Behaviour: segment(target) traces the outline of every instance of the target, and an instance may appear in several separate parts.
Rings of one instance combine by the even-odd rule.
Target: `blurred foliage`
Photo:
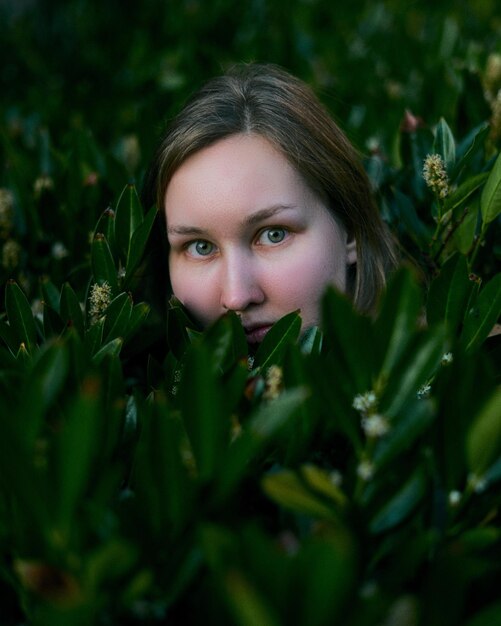
[[[124,8],[119,2],[0,1],[0,138],[0,621],[2,625],[225,624],[248,626],[299,624],[488,626],[499,625],[501,425],[499,318],[501,301],[499,222],[501,211],[501,76],[500,21],[494,1],[438,3],[292,1],[141,2]],[[360,148],[384,217],[401,242],[403,256],[413,262],[395,272],[373,318],[358,314],[344,297],[331,290],[324,295],[321,326],[299,337],[300,320],[294,312],[279,320],[251,359],[238,318],[230,314],[202,333],[175,299],[164,316],[161,291],[151,270],[155,263],[156,208],[141,206],[138,193],[148,157],[162,125],[195,86],[231,62],[250,59],[280,63],[311,83]]]

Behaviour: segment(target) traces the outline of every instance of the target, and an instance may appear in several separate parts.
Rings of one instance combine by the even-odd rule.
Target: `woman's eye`
[[[261,244],[266,245],[281,243],[285,238],[287,234],[286,229],[282,228],[270,228],[263,230],[257,241]]]
[[[205,240],[198,240],[190,243],[186,248],[189,254],[193,256],[208,256],[214,252],[215,246],[211,243]]]

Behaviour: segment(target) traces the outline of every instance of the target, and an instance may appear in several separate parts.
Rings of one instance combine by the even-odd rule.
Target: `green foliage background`
[[[128,5],[120,2],[1,0],[0,15],[0,624],[6,625],[215,623],[254,626],[292,624],[491,626],[499,623],[501,432],[498,319],[501,309],[499,218],[501,211],[501,21],[495,0],[444,2],[281,0],[145,1]],[[153,269],[157,263],[155,207],[142,206],[138,196],[147,163],[164,123],[202,81],[241,60],[275,61],[309,82],[359,148],[384,217],[401,242],[403,258],[411,261],[394,275],[374,317],[360,316],[339,293],[325,295],[322,326],[299,339],[300,318],[292,312],[275,325],[251,363],[240,323],[231,314],[201,334],[175,300],[166,310]],[[428,154],[440,155],[447,172],[446,190],[423,179],[423,163]]]

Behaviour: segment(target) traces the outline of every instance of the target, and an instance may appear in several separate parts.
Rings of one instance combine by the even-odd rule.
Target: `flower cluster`
[[[8,239],[4,244],[2,248],[2,257],[1,262],[3,267],[7,270],[12,270],[19,266],[21,253],[22,249],[18,242],[12,239]]]
[[[277,365],[271,365],[268,369],[266,375],[266,381],[265,379],[266,387],[263,396],[264,399],[271,400],[277,398],[281,392],[283,388],[283,371],[281,367]]]
[[[449,194],[449,182],[444,161],[439,154],[430,154],[425,157],[423,168],[423,177],[427,185],[439,198],[443,199]]]
[[[100,285],[96,283],[92,285],[89,300],[90,304],[90,308],[89,312],[92,319],[95,321],[103,316],[112,299],[112,293],[111,286],[105,281]]]
[[[9,236],[13,226],[13,215],[14,197],[11,191],[5,188],[0,188],[0,238],[5,239]]]
[[[362,394],[358,394],[353,400],[352,406],[361,414],[361,426],[366,436],[370,438],[378,438],[383,436],[388,432],[390,427],[386,418],[377,412],[377,397],[374,391],[369,391]]]

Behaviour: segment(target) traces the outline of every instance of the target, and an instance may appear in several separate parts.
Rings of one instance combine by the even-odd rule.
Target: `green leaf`
[[[149,314],[151,309],[149,305],[145,302],[141,302],[134,306],[131,312],[129,324],[126,332],[124,336],[124,341],[127,341],[134,336],[141,327],[146,320]]]
[[[465,626],[501,626],[501,601],[492,603],[488,606],[476,611],[474,616],[465,623]]]
[[[14,332],[12,328],[7,323],[0,319],[0,337],[4,342],[14,356],[18,352],[19,345]]]
[[[58,336],[64,331],[65,325],[63,321],[56,311],[50,306],[44,302],[43,311],[43,326],[45,339],[48,339],[49,337]]]
[[[276,322],[265,336],[256,353],[255,358],[254,367],[259,367],[263,370],[273,363],[279,363],[288,344],[297,340],[301,326],[301,318],[297,312],[290,312]]]
[[[60,314],[66,325],[74,327],[80,336],[83,337],[84,331],[84,318],[80,303],[73,289],[69,283],[65,283],[61,290],[59,310],[60,308]]]
[[[124,338],[127,331],[131,316],[132,310],[132,301],[130,295],[126,293],[122,293],[111,302],[106,311],[105,320],[103,330],[103,342],[106,343],[119,337]]]
[[[186,311],[183,306],[174,305],[171,303],[167,311],[167,318],[166,322],[167,330],[167,341],[170,349],[174,355],[178,360],[182,359],[187,349],[191,344],[187,329],[193,327],[193,323],[188,316]]]
[[[467,263],[464,256],[457,254],[447,260],[440,273],[431,283],[428,295],[427,306],[427,318],[429,324],[439,324],[444,322],[451,335],[455,335],[459,328],[465,314],[465,310],[473,285],[469,278]]]
[[[467,436],[467,454],[469,467],[472,473],[481,478],[501,453],[501,388],[497,388],[487,403],[476,417]]]
[[[100,384],[98,379],[94,377],[88,377],[83,384],[82,390],[73,401],[68,411],[66,420],[61,430],[57,445],[57,470],[54,487],[59,487],[57,500],[58,522],[63,536],[69,533],[76,509],[88,486],[94,462],[96,459],[99,428],[99,424],[103,419],[100,403]]]
[[[145,499],[150,518],[148,522],[164,540],[166,532],[176,533],[182,529],[193,507],[193,482],[190,478],[183,457],[183,451],[186,447],[186,434],[180,419],[173,414],[163,393],[155,393],[152,397],[152,401],[145,405],[140,404],[138,409],[142,419],[142,429],[135,456],[133,480],[136,492],[141,500]]]
[[[486,123],[482,123],[479,127],[474,129],[458,146],[456,151],[458,160],[451,176],[452,181],[453,180],[460,175],[462,170],[468,166],[471,161],[485,145],[485,141],[490,130],[490,126]],[[465,145],[469,146],[465,150]]]
[[[302,354],[313,354],[318,355],[321,353],[323,341],[323,334],[317,326],[313,326],[305,331],[302,336],[300,340],[300,349]]]
[[[204,341],[211,353],[212,358],[212,362],[214,369],[225,373],[236,364],[236,362],[242,359],[247,359],[248,351],[248,347],[245,334],[240,319],[236,313],[230,311],[221,317],[204,332]]]
[[[46,343],[38,354],[31,370],[26,391],[23,395],[19,409],[20,424],[25,442],[31,447],[39,433],[44,415],[51,407],[58,397],[66,381],[69,364],[69,355],[65,345],[61,341]]]
[[[228,441],[230,421],[229,416],[223,412],[222,390],[212,366],[210,355],[207,346],[202,343],[191,347],[186,357],[178,393],[182,409],[182,415],[186,429],[193,451],[200,480],[204,482],[212,478],[220,462]]]
[[[390,430],[376,445],[372,459],[376,469],[380,469],[399,456],[405,455],[418,438],[430,427],[434,420],[434,413],[431,405],[428,401],[424,400],[416,400],[407,406],[405,411],[398,415],[396,419],[392,421]]]
[[[28,352],[32,352],[36,344],[37,336],[36,326],[33,317],[32,310],[26,297],[17,284],[13,281],[8,281],[5,290],[5,305],[10,325],[17,347],[24,344]]]
[[[59,313],[59,304],[60,298],[58,288],[46,277],[41,280],[41,286],[42,294],[44,302],[50,306],[56,313]]]
[[[99,284],[106,282],[110,285],[113,295],[117,295],[118,289],[117,270],[108,244],[104,235],[99,232],[93,240],[91,250],[91,258],[92,270],[95,282]]]
[[[498,156],[490,173],[483,189],[481,197],[480,205],[483,223],[487,224],[494,220],[501,212],[501,152]]]
[[[257,410],[250,418],[239,437],[234,441],[228,450],[221,466],[221,471],[215,486],[215,499],[220,500],[226,498],[237,485],[248,468],[249,464],[270,441],[296,414],[300,406],[309,395],[303,387],[284,391],[278,398],[266,403],[261,404]]]
[[[453,135],[449,127],[444,118],[441,118],[435,130],[435,138],[433,146],[433,152],[442,156],[448,173],[450,176],[455,162],[455,143]]]
[[[481,173],[467,179],[464,183],[460,185],[456,191],[447,197],[444,207],[444,213],[450,210],[454,211],[455,210],[466,202],[471,197],[473,193],[477,191],[487,179],[488,175],[487,173]]]
[[[155,206],[153,206],[146,215],[143,222],[139,225],[132,235],[130,247],[127,259],[126,270],[126,280],[125,285],[128,284],[141,261],[144,254],[153,225],[158,212]]]
[[[426,380],[430,378],[438,366],[445,349],[445,331],[443,326],[438,326],[421,334],[416,335],[413,342],[408,345],[406,352],[402,355],[397,368],[389,379],[385,389],[381,404],[383,412],[390,420],[396,417],[406,404],[406,403],[415,399],[418,390]]]
[[[233,568],[227,572],[224,578],[224,585],[227,601],[234,617],[234,623],[240,626],[280,626],[280,621],[273,608],[264,596],[248,579],[244,572]]]
[[[457,250],[464,255],[468,254],[472,248],[476,231],[479,212],[479,202],[477,198],[470,207],[468,205],[468,211],[462,222],[454,233],[453,240]]]
[[[104,322],[102,318],[96,322],[89,327],[85,333],[84,342],[88,352],[91,355],[95,354],[99,349],[101,347],[102,341]]]
[[[123,264],[129,266],[129,256],[132,249],[131,241],[134,234],[143,221],[143,212],[139,198],[134,185],[128,183],[123,190],[117,204],[115,215],[115,238]]]
[[[402,522],[416,507],[426,493],[426,481],[422,470],[419,467],[395,495],[386,503],[374,517],[369,525],[370,531],[374,534],[378,534],[394,527]]]
[[[464,321],[464,327],[461,337],[461,341],[467,352],[471,352],[479,347],[487,337],[501,315],[501,274],[498,274],[487,283],[478,296],[475,302],[467,312]]]
[[[417,327],[417,322],[421,306],[421,293],[410,271],[404,268],[393,275],[388,285],[374,328],[374,335],[384,356],[379,375],[379,380],[384,385],[406,348]],[[354,342],[360,342],[360,338],[353,338]]]
[[[431,236],[428,226],[419,218],[414,204],[410,197],[397,188],[393,190],[393,200],[399,220],[404,224],[406,231],[413,240],[422,248],[426,246]]]
[[[95,353],[92,359],[93,363],[98,364],[106,357],[117,357],[119,354],[123,344],[123,340],[121,337],[117,337],[104,345]]]
[[[331,501],[316,494],[304,484],[304,482],[294,471],[288,470],[282,470],[282,471],[264,476],[262,480],[262,487],[267,496],[275,502],[289,510],[305,515],[327,520],[333,520],[337,519],[336,505]]]
[[[115,212],[109,207],[103,211],[103,212],[99,218],[94,230],[94,234],[93,239],[98,233],[102,233],[106,239],[113,255],[116,253],[115,230]]]
[[[324,333],[324,340],[323,347],[333,355],[333,364],[336,369],[331,371],[331,376],[339,377],[340,384],[352,396],[361,391],[365,391],[371,384],[374,371],[374,365],[377,355],[374,349],[374,339],[372,333],[371,323],[368,317],[363,316],[354,309],[353,304],[346,296],[340,293],[333,288],[328,288],[324,296],[322,304],[322,323],[321,327]],[[368,350],[368,346],[372,347]]]

